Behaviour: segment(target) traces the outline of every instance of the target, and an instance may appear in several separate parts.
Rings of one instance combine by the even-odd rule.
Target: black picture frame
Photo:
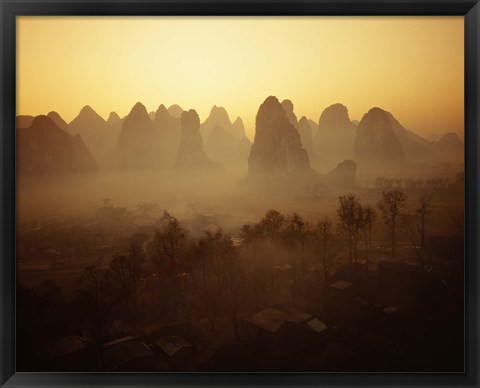
[[[325,0],[241,0],[229,1],[207,0],[102,0],[98,1],[38,0],[0,0],[1,34],[1,57],[0,64],[2,92],[0,111],[1,126],[0,139],[1,208],[0,212],[1,228],[0,241],[1,251],[0,358],[0,382],[2,387],[135,386],[289,386],[418,386],[479,387],[479,324],[478,319],[479,297],[479,209],[478,205],[480,176],[479,141],[480,86],[479,82],[480,36],[480,5],[477,0],[394,0]],[[86,373],[16,373],[15,366],[15,110],[16,93],[15,78],[16,17],[22,15],[246,15],[397,15],[401,16],[420,15],[460,15],[465,17],[465,255],[465,310],[466,314],[465,373],[285,373],[280,374],[270,373]]]

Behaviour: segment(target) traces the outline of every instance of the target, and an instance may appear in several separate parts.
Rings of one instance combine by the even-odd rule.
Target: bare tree
[[[139,281],[141,274],[141,264],[145,258],[145,252],[138,241],[132,240],[130,244],[128,255],[114,255],[108,269],[109,269],[108,276],[110,276],[113,283],[121,293],[125,296],[133,295],[135,305],[135,309],[138,309],[138,291]]]
[[[364,209],[364,220],[363,224],[364,238],[366,253],[366,268],[368,269],[369,262],[370,258],[370,254],[372,250],[372,228],[375,223],[376,219],[376,213],[374,209],[368,205]]]
[[[191,323],[190,318],[190,309],[189,304],[188,287],[188,283],[189,273],[185,272],[178,274],[177,277],[182,280],[183,286],[183,306],[185,317],[185,324],[187,333],[187,337],[189,336],[190,332],[190,327]]]
[[[289,219],[289,223],[288,227],[290,231],[294,241],[300,248],[300,255],[302,270],[302,276],[305,276],[305,246],[309,233],[310,228],[308,223],[301,218],[297,213],[293,213],[293,216]]]
[[[222,230],[218,230],[214,233],[206,232],[204,237],[201,238],[197,246],[197,255],[199,259],[200,267],[200,277],[203,301],[205,305],[205,309],[212,332],[216,331],[216,321],[220,302],[222,295],[222,285],[221,262],[225,253],[229,250],[230,244],[229,237],[223,234]]]
[[[174,268],[178,263],[180,254],[184,244],[188,232],[183,228],[175,217],[164,211],[161,221],[162,227],[156,230],[154,237],[154,241],[157,249],[158,257],[155,261],[158,266],[162,267],[162,259],[166,258],[170,263],[171,267]]]
[[[345,195],[339,197],[340,206],[337,210],[337,217],[338,215],[340,229],[347,240],[351,262],[355,262],[355,269],[358,270],[358,248],[359,234],[364,222],[364,214],[363,209],[357,197],[353,194]]]
[[[379,190],[383,190],[392,189],[394,184],[394,180],[390,179],[385,178],[387,177],[382,176],[375,178],[375,180],[373,182],[374,187]]]
[[[235,336],[239,338],[238,317],[238,305],[243,278],[241,270],[238,264],[238,253],[232,243],[226,249],[224,258],[222,262],[223,264],[224,286],[228,293],[230,300],[232,315],[232,320]]]
[[[262,250],[264,247],[264,243],[261,231],[257,224],[246,224],[241,229],[241,235],[244,241],[242,249],[245,259],[250,265],[252,279],[254,303],[255,312],[259,309],[259,304],[262,292],[265,291],[266,277],[265,261],[262,256]]]
[[[392,255],[395,259],[396,253],[396,230],[401,213],[403,208],[404,208],[407,197],[403,191],[396,189],[391,190],[382,192],[382,199],[379,201],[378,206],[382,213],[385,224],[390,227],[390,241],[391,245]]]
[[[329,272],[330,256],[329,247],[331,244],[333,237],[333,224],[328,217],[324,217],[317,225],[317,229],[315,235],[318,244],[322,250],[322,261],[325,281],[327,282],[329,278]]]
[[[128,258],[128,264],[129,276],[131,281],[133,294],[134,295],[135,309],[138,310],[138,291],[139,283],[142,272],[142,264],[145,260],[145,252],[140,242],[138,241],[132,240],[130,244]]]
[[[279,212],[275,210],[269,210],[264,217],[259,223],[258,226],[263,236],[269,239],[277,239],[281,237],[285,230],[287,223],[286,217]]]
[[[124,294],[126,294],[130,291],[131,282],[128,259],[125,255],[114,255],[110,263],[108,276],[112,279],[112,283]]]
[[[251,231],[257,235],[266,245],[271,244],[278,244],[285,238],[288,227],[288,222],[287,217],[275,210],[269,210],[258,224],[254,225]],[[264,254],[262,258],[262,263],[263,269],[262,273],[265,283],[267,283],[267,277],[269,280],[269,286],[273,291],[274,285],[274,258],[273,258],[270,250],[264,250]],[[268,267],[268,270],[264,267]]]
[[[121,296],[114,291],[115,288],[108,270],[99,266],[88,266],[83,271],[78,281],[80,286],[80,298],[84,303],[87,311],[83,318],[86,320],[89,340],[96,352],[99,364],[101,369],[105,369],[103,349],[103,340],[105,336],[105,330],[112,308],[121,300]]]
[[[431,196],[423,194],[419,199],[419,206],[416,210],[417,222],[417,231],[419,235],[420,243],[418,255],[419,255],[420,263],[422,272],[425,272],[424,255],[424,248],[426,232],[426,226],[428,219],[428,215],[431,214]]]

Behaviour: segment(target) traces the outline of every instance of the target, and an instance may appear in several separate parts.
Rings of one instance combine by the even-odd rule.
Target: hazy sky
[[[249,137],[253,136],[255,116],[259,106],[269,94],[293,101],[298,118],[305,115],[317,122],[323,109],[339,101],[348,107],[351,119],[359,119],[374,105],[389,111],[405,126],[423,135],[449,131],[463,131],[464,62],[463,17],[160,17],[17,17],[17,114],[45,114],[54,109],[69,123],[84,105],[90,105],[105,119],[112,110],[124,117],[136,102],[141,101],[150,112],[163,103],[167,106],[178,103],[183,109],[195,108],[203,122],[213,105],[225,106],[232,120],[239,115],[244,119]]]

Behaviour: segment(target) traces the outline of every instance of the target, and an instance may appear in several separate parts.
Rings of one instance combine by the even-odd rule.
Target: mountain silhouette
[[[58,113],[54,111],[52,111],[48,113],[47,116],[48,117],[61,129],[68,132],[68,125]]]
[[[123,121],[118,141],[113,153],[113,167],[123,169],[140,169],[144,168],[148,169],[157,168],[157,163],[158,141],[155,137],[153,124],[145,107],[142,103],[137,102],[130,111]]]
[[[48,116],[36,116],[29,128],[20,128],[17,132],[17,156],[18,172],[20,176],[31,175],[40,175],[74,173],[97,171],[98,167],[93,157],[84,143],[80,135],[71,135],[57,126]]]
[[[247,161],[251,145],[250,141],[245,137],[240,139],[216,125],[209,133],[205,146],[205,151],[207,156],[214,161],[218,162],[228,169],[232,171],[246,170],[247,166]]]
[[[298,121],[296,116],[294,112],[294,106],[291,100],[286,99],[281,102],[282,107],[284,110],[290,123],[297,129],[298,127]]]
[[[432,143],[413,132],[404,128],[389,111],[386,113],[391,123],[393,131],[401,144],[405,154],[405,160],[409,163],[429,163],[433,162],[433,158]]]
[[[237,117],[233,123],[232,124],[230,132],[232,135],[238,139],[247,139],[247,138],[243,121],[240,117]]]
[[[121,123],[122,120],[116,112],[110,112],[109,116],[107,120],[107,122],[109,125],[113,125]]]
[[[111,126],[88,105],[81,109],[79,113],[68,125],[68,132],[71,134],[80,134],[84,140],[87,146],[101,165],[105,159],[112,151],[118,137],[119,126],[115,125]]]
[[[353,189],[356,184],[356,172],[357,166],[355,162],[351,160],[345,160],[337,165],[337,167],[323,176],[323,182],[327,184],[329,187],[333,187],[341,189]]]
[[[158,142],[159,164],[166,169],[170,169],[175,165],[181,138],[181,119],[176,117],[172,116],[165,106],[162,103],[155,112],[155,117],[153,121],[154,130],[155,130]]]
[[[169,113],[172,117],[180,119],[182,114],[184,110],[178,105],[174,104],[169,107],[168,110]]]
[[[308,119],[303,115],[298,122],[298,130],[301,140],[303,147],[307,150],[310,159],[316,159],[316,152],[314,146],[313,139],[317,132],[318,128],[317,124],[313,120]]]
[[[405,152],[392,127],[392,123],[390,115],[382,109],[376,107],[369,110],[363,117],[358,126],[357,134],[354,146],[354,159],[362,168],[365,167],[377,170],[400,166],[405,163]]]
[[[290,122],[295,128],[299,133],[302,145],[307,151],[310,161],[315,153],[313,146],[313,138],[312,140],[313,132],[311,126],[307,119],[303,116],[301,122],[297,120],[297,117],[294,112],[294,106],[291,100],[286,99],[281,102],[282,107],[285,111]]]
[[[464,145],[458,134],[453,132],[450,132],[443,135],[437,142],[433,142],[432,146],[436,157],[438,161],[442,162],[463,163],[464,161]]]
[[[30,115],[19,115],[17,116],[16,117],[16,128],[29,128],[32,123],[35,117]]]
[[[78,167],[67,161],[65,171],[92,170],[87,153],[101,169],[107,166],[123,169],[173,169],[191,171],[221,165],[232,171],[242,172],[247,168],[249,177],[257,176],[288,177],[312,174],[322,178],[322,182],[334,182],[328,177],[337,176],[350,185],[355,175],[354,165],[346,162],[353,159],[362,173],[369,169],[376,172],[406,165],[431,167],[439,163],[464,163],[464,144],[456,133],[447,133],[437,141],[429,141],[406,128],[389,112],[377,107],[370,109],[359,122],[350,120],[347,107],[339,103],[329,106],[321,113],[318,124],[304,116],[298,120],[291,100],[286,99],[281,102],[274,96],[269,96],[260,106],[256,116],[255,139],[252,145],[246,136],[243,121],[238,116],[232,124],[225,107],[213,106],[207,119],[200,124],[196,110],[185,112],[178,104],[166,108],[162,103],[155,112],[148,112],[143,104],[137,103],[124,118],[112,111],[106,121],[88,105],[84,106],[73,120],[68,125],[56,111],[49,112],[47,116],[20,115],[16,117],[16,130],[25,129],[19,137],[19,147],[24,151],[39,144],[39,150],[46,149],[45,156],[52,154],[54,159],[63,158],[58,151],[45,148],[39,137],[44,135],[56,139],[64,138],[64,144],[75,142]],[[39,161],[38,170],[47,172],[56,168],[47,166],[45,161]],[[22,157],[25,166],[29,166],[30,161],[40,157],[34,149],[32,158]],[[311,165],[322,170],[323,175],[317,174]],[[55,129],[71,135],[69,140]],[[40,127],[39,133],[33,134],[32,129]],[[25,171],[34,171],[35,167],[28,167]],[[28,142],[24,148],[21,142]]]
[[[256,116],[256,124],[255,139],[250,151],[248,172],[249,176],[261,176],[268,175],[272,177],[306,173],[312,173],[307,152],[302,146],[299,134],[288,118],[287,114],[277,98],[273,96],[269,96],[261,105]]]
[[[215,126],[219,127],[230,133],[231,133],[231,129],[232,125],[228,114],[225,108],[214,105],[211,110],[209,115],[205,121],[201,124],[200,128],[200,132],[203,139],[207,139],[210,132]]]
[[[330,169],[337,165],[340,161],[352,159],[353,155],[353,149],[356,133],[356,125],[349,119],[348,109],[340,103],[336,103],[324,109],[319,119],[317,133],[314,139],[315,149],[319,164],[324,168]]]
[[[79,113],[69,124],[70,129],[73,131],[78,132],[84,129],[85,124],[87,124],[94,127],[98,127],[105,126],[106,122],[100,115],[98,115],[88,104],[81,109]]]
[[[200,122],[199,117],[196,111],[191,109],[182,113],[181,118],[181,127],[182,129],[181,140],[175,165],[175,170],[185,172],[193,172],[206,171],[222,167],[217,163],[212,162],[206,155],[203,148],[203,142],[200,133]]]

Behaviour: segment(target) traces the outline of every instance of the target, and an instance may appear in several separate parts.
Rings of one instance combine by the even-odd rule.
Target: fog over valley
[[[288,211],[290,202],[297,203],[307,202],[310,209],[336,198],[338,193],[375,188],[375,179],[385,177],[406,180],[412,185],[437,179],[454,181],[463,170],[463,143],[455,133],[447,133],[437,141],[429,141],[403,127],[392,114],[374,107],[357,123],[349,120],[347,108],[339,103],[323,109],[317,125],[311,118],[296,118],[293,102],[271,96],[264,101],[257,112],[255,137],[252,145],[246,134],[240,117],[232,122],[225,108],[214,106],[208,118],[201,122],[195,110],[184,111],[178,105],[167,108],[163,105],[149,115],[142,103],[137,103],[126,117],[121,118],[113,111],[106,121],[86,105],[69,125],[55,112],[36,117],[17,116],[18,156],[18,219],[32,220],[36,217],[86,215],[87,208],[91,215],[105,197],[115,203],[130,208],[143,201],[171,210],[195,205],[199,212],[221,211],[257,216],[274,197]]]
[[[215,105],[203,120],[194,108],[161,105],[151,113],[138,101],[124,118],[112,111],[106,121],[90,106],[84,106],[73,120],[67,123],[56,110],[37,116],[18,115],[16,122],[17,147],[16,248],[17,278],[17,368],[22,371],[262,371],[461,371],[463,367],[464,144],[457,132],[447,132],[432,141],[403,126],[392,113],[374,105],[357,121],[350,119],[348,108],[339,102],[321,109],[319,117],[297,117],[294,101],[270,95],[257,104],[254,138],[248,139],[242,117],[230,117],[226,108]],[[439,334],[447,332],[449,337],[439,340]]]

